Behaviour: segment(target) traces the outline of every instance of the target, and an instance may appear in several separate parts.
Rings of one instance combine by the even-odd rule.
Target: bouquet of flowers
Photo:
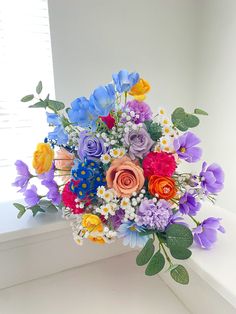
[[[185,284],[189,283],[189,275],[184,266],[176,263],[176,260],[185,260],[191,256],[190,247],[194,240],[199,247],[206,249],[211,248],[217,237],[217,231],[224,232],[219,218],[210,217],[200,222],[196,217],[205,198],[214,202],[216,194],[223,189],[224,173],[219,165],[203,162],[201,172],[197,174],[182,172],[178,169],[182,162],[193,163],[200,160],[202,151],[199,145],[200,139],[189,130],[199,124],[199,115],[208,115],[201,109],[195,109],[193,113],[187,113],[180,107],[174,110],[169,118],[163,108],[159,108],[154,116],[148,104],[144,101],[150,89],[150,84],[137,73],[130,73],[124,69],[112,76],[113,82],[95,89],[89,98],[81,97],[74,100],[68,108],[61,102],[50,99],[49,95],[43,100],[41,96],[43,86],[41,80],[36,87],[36,95],[28,95],[22,98],[23,102],[36,100],[29,108],[45,108],[48,123],[53,129],[42,142],[38,144],[33,156],[33,166],[35,174],[31,173],[28,167],[23,161],[17,160],[15,164],[18,174],[14,184],[24,196],[25,204],[13,203],[19,211],[18,219],[27,211],[32,211],[33,215],[55,209],[62,211],[64,218],[70,221],[75,242],[81,245],[84,239],[100,244],[113,242],[117,238],[123,239],[123,244],[142,248],[136,259],[137,266],[145,266],[145,274],[151,276],[160,272],[166,265],[172,278],[178,283]],[[40,193],[36,185],[31,183],[36,180],[40,189],[44,188],[45,193]]]

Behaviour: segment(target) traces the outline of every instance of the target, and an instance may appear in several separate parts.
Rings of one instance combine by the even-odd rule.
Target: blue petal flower
[[[86,128],[92,126],[94,127],[94,120],[98,119],[96,114],[91,112],[90,108],[90,104],[87,98],[83,97],[81,97],[74,100],[71,105],[71,109],[68,110],[68,116],[71,122],[72,123],[81,127]]]
[[[134,84],[135,85],[139,80],[139,74],[135,72],[128,74],[130,73],[126,70],[122,70],[117,73],[112,75],[116,88],[119,93],[128,92]]]
[[[123,238],[123,244],[125,245],[129,245],[133,248],[137,246],[139,247],[143,247],[149,238],[149,236],[141,236],[139,233],[144,230],[133,222],[129,221],[122,223],[118,229],[117,230],[118,234],[118,238]]]
[[[54,113],[50,113],[46,112],[47,118],[47,122],[51,125],[57,126],[61,125],[61,121],[59,116],[58,115]]]
[[[105,86],[101,86],[95,89],[93,93],[90,97],[90,109],[92,113],[93,114],[99,116],[107,116],[114,107],[115,105],[115,90],[113,84],[109,84]]]

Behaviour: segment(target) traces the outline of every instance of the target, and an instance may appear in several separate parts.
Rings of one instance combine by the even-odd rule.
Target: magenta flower
[[[174,140],[174,146],[175,150],[179,157],[180,158],[190,163],[198,161],[201,158],[202,152],[201,148],[195,146],[200,143],[200,139],[197,136],[190,132],[185,133]]]
[[[194,240],[199,247],[206,249],[210,249],[217,240],[217,231],[219,231],[223,233],[225,233],[225,229],[220,224],[220,218],[208,217],[210,218],[205,219],[199,226],[194,229],[193,230]]]
[[[28,167],[23,161],[19,160],[18,159],[15,163],[16,168],[18,176],[16,177],[15,182],[12,183],[13,186],[20,187],[20,191],[19,189],[18,192],[24,192],[26,189],[29,181],[31,177],[31,175],[29,171]]]
[[[39,203],[40,199],[40,198],[37,193],[37,189],[35,185],[32,185],[30,189],[27,189],[24,193],[24,197],[25,197],[24,199],[28,206],[32,207],[33,206],[37,205]]]
[[[211,193],[217,193],[221,191],[223,189],[224,185],[224,173],[221,167],[215,163],[214,163],[207,167],[207,163],[205,161],[202,166],[202,170],[200,174],[201,184],[202,187],[206,190]]]
[[[180,198],[179,203],[179,209],[182,214],[188,214],[193,216],[196,215],[199,210],[201,206],[201,203],[199,202],[197,202],[196,198],[191,194],[187,192]]]
[[[135,113],[135,116],[130,118],[132,121],[137,124],[149,120],[151,120],[152,116],[152,112],[150,107],[149,106],[149,105],[144,102],[140,102],[136,100],[132,100],[127,102],[125,108],[127,108]]]

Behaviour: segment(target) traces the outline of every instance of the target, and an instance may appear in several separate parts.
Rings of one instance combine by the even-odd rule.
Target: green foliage
[[[148,133],[149,133],[151,138],[152,138],[153,141],[156,141],[160,139],[162,135],[162,127],[159,123],[155,122],[154,122],[151,120],[144,122],[147,128]]]
[[[58,211],[57,207],[51,203],[51,201],[43,199],[41,199],[38,205],[39,205],[42,210],[43,208],[43,210],[48,212],[51,211]]]
[[[184,266],[180,265],[176,265],[170,272],[172,278],[178,283],[185,285],[189,283],[189,275],[187,271]]]
[[[172,121],[175,127],[184,132],[191,128],[198,126],[200,122],[198,117],[196,115],[187,113],[185,111],[182,107],[179,107],[175,109],[171,116]],[[208,114],[204,111],[200,109],[195,109],[194,112],[196,114],[202,114],[206,115]]]
[[[176,259],[184,260],[189,258],[192,254],[192,253],[189,249],[182,247],[183,248],[179,247],[175,248],[174,247],[170,249],[170,252],[172,256]]]
[[[42,212],[44,213],[46,211],[39,206],[40,205],[36,205],[34,206],[29,208],[32,212],[34,217],[35,216],[36,216],[37,213]]]
[[[24,96],[21,100],[21,102],[28,102],[34,99],[34,95],[32,94]]]
[[[155,248],[153,244],[153,239],[149,239],[146,243],[145,245],[138,255],[136,259],[136,262],[138,266],[142,266],[146,264],[151,258],[154,253]]]
[[[153,256],[149,262],[146,269],[145,274],[148,276],[152,276],[160,272],[164,267],[165,263],[165,259],[163,255],[160,251],[157,251]]]
[[[188,227],[178,224],[172,224],[167,228],[166,233],[167,238],[166,240],[167,246],[171,249],[186,248],[190,247],[193,242],[193,236],[191,230],[187,228]]]
[[[39,82],[36,87],[36,93],[39,94],[42,92],[42,87],[43,89],[42,82],[43,81],[39,81]]]
[[[47,105],[44,101],[40,101],[34,104],[29,106],[29,108],[46,108],[47,106]]]
[[[26,211],[25,205],[24,207],[22,204],[17,203],[13,203],[13,204],[19,211],[18,215],[17,216],[18,220],[19,219],[23,216]]]
[[[196,114],[201,115],[207,115],[209,114],[205,111],[201,109],[197,108],[194,110],[195,115]]]

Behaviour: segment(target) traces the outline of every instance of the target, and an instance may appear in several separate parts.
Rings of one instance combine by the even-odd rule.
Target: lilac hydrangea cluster
[[[170,220],[170,218],[173,214],[169,203],[163,199],[159,200],[156,204],[153,200],[144,199],[141,203],[137,213],[137,225],[141,226],[145,226],[148,229],[156,229],[159,231],[164,231]]]

